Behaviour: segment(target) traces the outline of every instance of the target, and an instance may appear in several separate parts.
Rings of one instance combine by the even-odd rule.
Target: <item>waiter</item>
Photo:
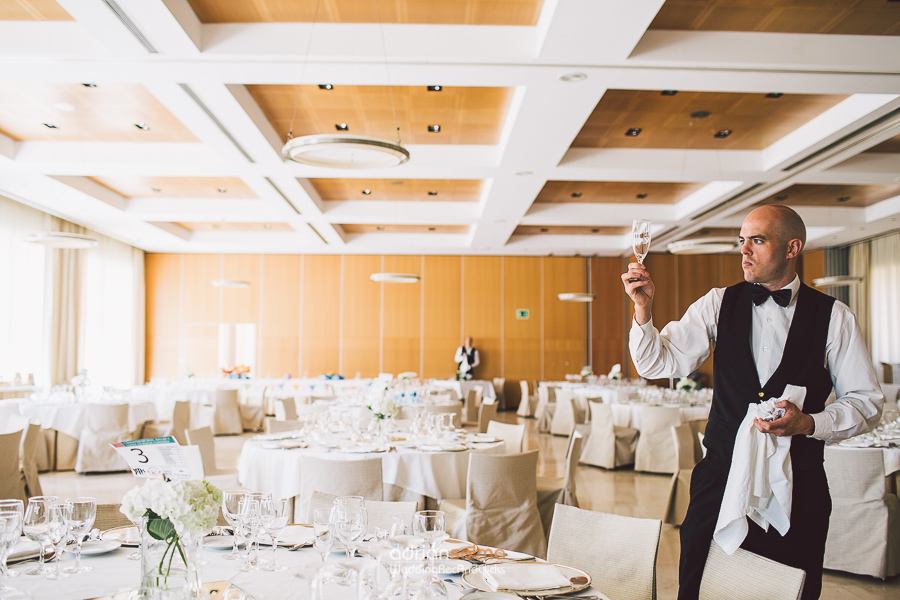
[[[629,343],[633,361],[642,378],[683,377],[696,370],[710,355],[710,340],[714,348],[714,374],[713,397],[704,443],[708,454],[694,469],[691,482],[691,499],[680,533],[679,599],[696,599],[730,468],[737,430],[750,404],[780,397],[788,383],[807,388],[803,410],[784,400],[775,405],[785,410],[784,416],[772,422],[754,421],[759,432],[792,437],[790,451],[793,476],[791,526],[783,538],[772,526],[767,532],[748,519],[749,531],[741,548],[806,571],[803,600],[820,597],[825,544],[832,503],[823,466],[824,445],[869,431],[879,423],[883,399],[873,366],[855,318],[846,305],[800,283],[796,273],[797,261],[806,241],[806,228],[798,214],[784,205],[766,205],[751,212],[743,222],[739,240],[745,282],[726,288],[714,288],[690,306],[680,321],[671,322],[659,333],[653,325],[651,312],[655,287],[645,266],[632,262],[622,280],[635,308]],[[833,387],[837,400],[826,407],[825,402]]]
[[[473,345],[473,337],[467,336],[464,341],[463,345],[457,348],[454,360],[458,363],[457,380],[472,380],[474,375],[473,370],[480,362],[478,350]]]

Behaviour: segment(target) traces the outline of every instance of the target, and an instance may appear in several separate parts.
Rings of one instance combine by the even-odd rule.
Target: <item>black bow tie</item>
[[[790,302],[792,294],[791,290],[786,288],[774,291],[770,291],[761,285],[753,285],[751,289],[751,295],[753,303],[758,306],[765,302],[771,296],[776,303],[782,307],[787,307]]]

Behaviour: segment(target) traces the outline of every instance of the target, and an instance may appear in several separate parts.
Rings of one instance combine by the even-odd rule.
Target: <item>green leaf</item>
[[[150,511],[147,527],[147,532],[155,539],[164,541],[175,534],[175,528],[169,519],[165,519],[160,517],[154,513]]]

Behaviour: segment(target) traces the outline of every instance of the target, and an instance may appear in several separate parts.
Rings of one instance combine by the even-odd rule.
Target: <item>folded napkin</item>
[[[7,559],[10,563],[38,557],[40,547],[39,543],[23,537],[15,544]]]
[[[571,587],[571,583],[553,564],[528,563],[526,564],[511,564],[493,565],[483,571],[485,581],[492,591],[505,590],[514,590],[518,592],[529,592],[547,590],[554,590]]]
[[[788,400],[802,409],[806,391],[806,387],[787,385],[781,398],[750,405],[737,433],[732,461],[713,537],[717,544],[729,555],[733,554],[746,537],[749,527],[744,517],[748,517],[765,530],[771,525],[784,537],[790,526],[792,479],[790,456],[791,437],[780,437],[759,432],[754,425],[754,418],[769,419],[780,416],[774,402]]]

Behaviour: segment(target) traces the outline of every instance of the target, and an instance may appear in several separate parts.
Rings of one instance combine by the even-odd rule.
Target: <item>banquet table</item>
[[[28,418],[30,422],[40,424],[43,429],[52,429],[78,440],[86,423],[88,402],[59,402],[51,400],[36,400],[17,399],[0,401],[0,407],[17,406],[20,415]],[[128,425],[130,430],[138,430],[144,422],[155,420],[157,416],[156,406],[150,402],[129,402]]]
[[[457,395],[457,400],[464,400],[469,390],[477,386],[481,386],[483,390],[483,398],[496,398],[496,394],[492,381],[482,380],[435,380],[433,383],[435,387],[453,390]]]
[[[652,405],[637,403],[630,403],[626,404],[611,404],[614,426],[625,427],[641,430],[642,421],[643,407]],[[667,405],[665,404],[661,406],[674,406],[680,409],[682,423],[686,423],[693,420],[708,418],[710,406],[706,405],[695,406],[679,405]]]

